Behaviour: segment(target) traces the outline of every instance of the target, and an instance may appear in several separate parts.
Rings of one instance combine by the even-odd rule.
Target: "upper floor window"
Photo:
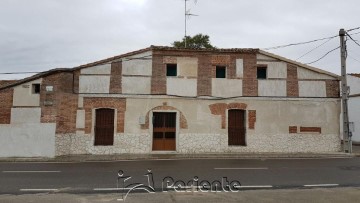
[[[166,64],[166,76],[177,76],[177,64]]]
[[[216,78],[226,78],[226,67],[224,66],[216,66]]]
[[[257,67],[257,79],[266,79],[267,77],[267,67]]]
[[[40,84],[32,84],[32,93],[35,94],[40,94]]]

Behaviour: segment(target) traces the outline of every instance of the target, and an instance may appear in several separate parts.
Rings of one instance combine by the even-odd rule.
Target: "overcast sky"
[[[161,45],[170,46],[174,40],[180,40],[184,35],[184,0],[0,0],[0,72],[44,71],[49,69],[61,67],[72,67],[147,47],[151,45]],[[340,28],[350,29],[360,27],[360,0],[354,0],[238,0],[198,0],[196,4],[190,0],[188,6],[192,13],[200,16],[190,18],[188,22],[188,35],[194,35],[200,33],[209,35],[212,44],[219,48],[263,48],[305,41],[337,35]],[[316,60],[327,52],[339,46],[339,37],[333,39],[309,54],[299,59],[302,55],[326,41],[268,51],[291,59],[306,63]],[[340,75],[340,51],[336,50],[323,59],[311,65]],[[360,46],[355,45],[352,41],[348,41],[349,56],[347,62],[348,72],[360,72]],[[0,79],[21,78],[25,75],[6,75],[0,74]],[[350,32],[355,40],[360,39],[360,29]]]

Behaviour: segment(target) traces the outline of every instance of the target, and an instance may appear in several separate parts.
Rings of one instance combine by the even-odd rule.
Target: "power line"
[[[335,38],[331,38],[329,39],[323,43],[312,49],[304,54],[298,58],[295,60],[297,60],[305,56],[315,50],[327,43],[333,39]]]
[[[264,50],[268,50],[275,49],[283,48],[291,46],[302,45],[311,43],[319,41],[322,41],[327,39],[331,39],[337,37],[337,35],[329,37],[328,37],[312,40],[304,42],[294,43],[289,44],[285,45],[275,46],[274,47],[264,48]]]
[[[352,36],[347,33],[345,34],[355,43],[359,46],[360,46],[360,44],[355,40],[351,37]]]
[[[340,48],[340,46],[337,47],[329,51],[324,55],[318,59],[314,61],[307,63],[304,64],[309,64],[307,65],[315,63],[319,61],[325,57],[332,52]]]

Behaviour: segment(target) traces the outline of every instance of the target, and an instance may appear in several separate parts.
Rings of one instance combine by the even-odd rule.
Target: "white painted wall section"
[[[40,94],[34,94],[32,88],[33,88],[32,85],[35,84],[41,84],[42,80],[43,79],[38,79],[33,81],[22,84],[18,86],[14,87],[13,104],[13,106],[29,107],[33,107],[40,106]]]
[[[261,54],[257,54],[257,60],[278,60],[271,57]]]
[[[153,52],[145,52],[145,53],[134,55],[130,57],[124,58],[122,64],[122,74],[125,75],[137,75],[141,76],[142,75],[151,76],[152,74],[152,66],[151,53]]]
[[[110,83],[110,76],[100,76],[96,75],[92,76],[86,75],[80,75],[79,82],[79,93],[109,93]]]
[[[136,77],[130,76],[132,77],[122,76],[122,92],[126,94],[150,94],[151,90],[151,77]]]
[[[236,59],[236,77],[242,78],[243,76],[243,70],[244,66],[243,59]]]
[[[359,94],[360,94],[360,79],[359,77],[351,76],[352,75],[347,75],[347,82],[349,87],[350,85],[350,95]]]
[[[12,108],[11,111],[11,124],[30,123],[40,123],[41,112],[41,108]]]
[[[43,123],[41,124],[15,124],[7,125],[9,124],[0,125],[0,157],[55,157],[55,128],[56,124],[50,123]]]
[[[198,75],[198,60],[197,58],[189,57],[177,57],[177,61],[178,73],[179,76],[190,77],[197,77]]]
[[[212,96],[219,97],[233,97],[242,96],[242,80],[236,79],[216,78],[212,78]]]
[[[326,86],[325,81],[299,81],[299,96],[302,97],[326,97]]]
[[[87,68],[81,69],[80,73],[83,74],[106,74],[110,75],[111,73],[111,64],[102,64],[104,65],[99,65]]]
[[[333,79],[335,78],[328,75],[319,73],[318,73],[314,71],[299,67],[297,67],[297,73],[298,79]]]
[[[284,80],[258,80],[258,95],[261,96],[278,96],[285,97],[286,95],[286,81]]]
[[[353,132],[353,135],[352,140],[355,142],[360,143],[360,97],[350,97],[348,102],[349,116],[349,120],[350,122],[354,122],[355,128],[355,132]]]
[[[186,96],[190,96],[194,97],[197,96],[197,79],[192,79],[176,78],[168,77],[167,80],[167,94],[170,95]]]
[[[76,124],[76,128],[81,129],[81,128],[85,128],[85,110],[77,110]]]
[[[258,61],[257,64],[266,64],[267,66],[267,78],[276,78],[274,79],[283,78],[287,78],[287,64],[284,62],[272,62]]]

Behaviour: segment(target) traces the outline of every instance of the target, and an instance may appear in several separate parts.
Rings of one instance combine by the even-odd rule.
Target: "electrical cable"
[[[333,39],[335,38],[331,38],[329,39],[323,43],[317,46],[304,54],[295,60],[298,60],[303,57],[315,50],[327,43]]]
[[[308,63],[304,63],[308,65],[311,64],[315,63],[326,57],[327,55],[336,50],[340,48],[340,46],[337,47],[329,51],[321,57],[318,59],[314,61]]]

